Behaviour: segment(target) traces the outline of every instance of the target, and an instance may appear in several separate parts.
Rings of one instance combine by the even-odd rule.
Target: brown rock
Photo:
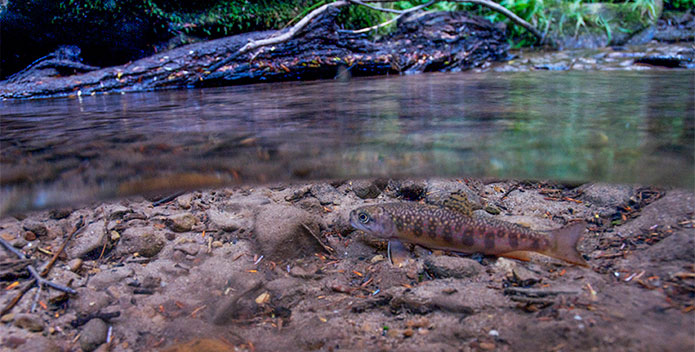
[[[126,229],[123,234],[119,243],[117,252],[119,253],[128,254],[139,253],[140,256],[147,257],[153,257],[159,253],[162,250],[166,243],[164,239],[161,235],[154,234],[150,232],[142,232],[147,229],[137,228]]]
[[[34,332],[42,332],[44,329],[44,323],[39,316],[32,314],[20,314],[15,317],[14,321],[14,325],[17,327]]]
[[[107,332],[108,328],[106,324],[103,320],[96,318],[89,320],[83,328],[79,339],[82,350],[86,352],[90,352],[94,350],[106,341],[107,337]]]
[[[172,231],[179,232],[185,232],[190,231],[197,222],[197,218],[193,215],[189,213],[180,214],[174,215],[170,217],[166,220],[166,224]]]
[[[28,241],[33,241],[37,239],[37,236],[31,231],[26,231],[24,235],[24,239]]]
[[[1,317],[0,318],[0,322],[4,323],[8,323],[12,321],[14,319],[15,315],[14,313],[9,313],[7,314],[6,314]]]
[[[371,199],[376,198],[380,195],[381,191],[373,182],[362,180],[352,181],[351,187],[356,196],[363,199]]]
[[[63,219],[69,217],[70,215],[73,211],[74,210],[69,208],[65,208],[63,209],[54,209],[49,212],[49,217],[56,220]]]
[[[94,223],[87,225],[85,229],[69,243],[66,251],[69,258],[95,259],[98,258],[103,250],[107,251],[111,248],[106,231],[102,222],[94,222]],[[108,248],[103,248],[105,244]]]
[[[255,227],[254,232],[256,236],[256,242],[261,252],[269,258],[280,260],[288,259],[311,254],[323,250],[317,242],[303,225],[309,228],[315,234],[320,234],[318,222],[318,219],[307,212],[295,207],[280,205],[270,205],[263,208],[256,216]]]
[[[83,263],[83,260],[78,258],[71,260],[68,262],[68,266],[72,272],[77,272],[81,267]]]
[[[467,258],[463,258],[451,256],[441,256],[429,255],[425,260],[424,264],[427,271],[436,277],[441,278],[446,278],[450,277],[457,278],[467,278],[477,276],[482,271],[483,267],[477,261]]]
[[[22,225],[25,230],[33,232],[36,236],[42,237],[47,235],[48,234],[48,230],[45,225],[33,220],[28,220]]]
[[[493,350],[497,347],[496,346],[494,343],[490,342],[480,342],[478,346],[479,346],[480,349],[485,350]]]

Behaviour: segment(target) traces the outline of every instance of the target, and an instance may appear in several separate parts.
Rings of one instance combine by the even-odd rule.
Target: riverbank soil
[[[514,350],[691,351],[695,346],[695,196],[692,191],[642,186],[597,184],[567,185],[539,182],[463,179],[432,179],[424,180],[363,180],[287,185],[256,186],[189,192],[161,204],[138,197],[76,208],[36,212],[0,219],[0,237],[31,257],[24,261],[3,248],[0,252],[0,307],[5,307],[29,281],[28,264],[39,270],[61,247],[82,217],[85,224],[70,241],[46,278],[74,289],[77,294],[66,294],[50,288],[28,290],[15,307],[1,317],[0,346],[6,350],[80,351],[198,351],[357,350],[510,351]],[[528,262],[493,257],[434,252],[417,246],[404,266],[393,266],[386,257],[385,243],[350,228],[347,214],[357,206],[390,201],[414,201],[438,203],[455,191],[477,204],[476,216],[487,216],[540,230],[557,229],[579,220],[587,221],[586,232],[578,247],[591,267],[576,267],[539,255]]]

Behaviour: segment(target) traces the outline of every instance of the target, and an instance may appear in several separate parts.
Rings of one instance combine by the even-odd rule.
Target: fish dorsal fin
[[[474,210],[481,209],[481,206],[470,201],[467,196],[463,191],[455,191],[457,192],[452,192],[449,196],[443,199],[435,205],[441,206],[452,210],[464,215],[468,216],[472,216]]]

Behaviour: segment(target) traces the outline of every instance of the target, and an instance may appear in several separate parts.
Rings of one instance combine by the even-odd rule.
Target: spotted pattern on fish
[[[508,236],[509,243],[510,247],[514,249],[518,248],[519,245],[518,236],[516,233],[509,233]]]
[[[354,227],[376,236],[388,239],[398,239],[432,248],[471,253],[480,252],[485,254],[500,255],[520,251],[532,251],[548,255],[580,265],[587,265],[575,247],[584,229],[578,225],[556,230],[551,236],[514,224],[487,217],[468,216],[456,210],[441,206],[407,202],[401,203],[386,203],[361,207],[351,211],[350,222]],[[567,237],[558,241],[557,236]]]

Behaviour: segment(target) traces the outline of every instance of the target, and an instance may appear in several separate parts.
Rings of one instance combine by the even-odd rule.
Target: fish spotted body
[[[388,203],[365,206],[355,209],[350,214],[350,222],[352,226],[369,234],[389,240],[401,240],[433,249],[438,249],[469,253],[479,253],[527,260],[527,252],[536,252],[579,265],[588,266],[576,249],[576,245],[584,231],[586,223],[578,223],[553,231],[548,235],[530,230],[519,225],[485,217],[468,216],[452,208],[425,204],[404,202],[402,203]]]

